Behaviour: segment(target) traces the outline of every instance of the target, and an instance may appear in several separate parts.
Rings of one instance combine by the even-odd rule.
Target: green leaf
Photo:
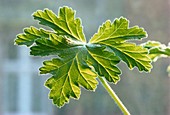
[[[36,39],[43,38],[48,38],[50,33],[52,32],[48,31],[47,31],[43,29],[38,29],[32,26],[28,28],[25,28],[24,30],[24,34],[21,34],[17,35],[17,39],[15,41],[16,44],[19,45],[25,45],[29,47],[30,46],[34,43]]]
[[[47,40],[49,41],[42,42],[38,40],[38,43],[42,43],[32,47],[31,49],[32,54],[44,56],[44,54],[48,55],[52,55],[56,53],[58,57],[54,58],[50,61],[46,61],[44,62],[44,66],[40,68],[40,73],[42,74],[51,73],[53,76],[47,80],[46,85],[47,87],[51,89],[49,96],[51,100],[52,98],[55,105],[56,104],[60,107],[62,106],[69,101],[69,98],[72,97],[76,99],[78,99],[80,95],[80,88],[78,87],[82,86],[88,90],[93,90],[97,87],[97,83],[96,78],[97,77],[96,73],[92,71],[90,67],[85,63],[88,53],[85,46],[83,45],[79,45],[71,43],[66,42],[64,37],[60,36],[58,36],[54,34],[49,37],[51,38]],[[40,51],[40,53],[36,53]],[[49,51],[49,53],[46,52]]]
[[[39,39],[35,41],[36,45],[35,45],[30,48],[31,50],[30,54],[36,56],[45,56],[54,55],[58,55],[58,53],[63,51],[64,49],[72,47],[73,46],[69,45],[69,43],[67,39],[65,37],[56,35],[57,34],[50,34],[49,37],[49,39],[45,38]],[[74,46],[76,46],[75,44]]]
[[[139,70],[140,71],[144,71],[148,72],[152,68],[151,61],[147,54],[148,54],[148,50],[143,48],[143,47],[135,45],[136,44],[130,43],[126,42],[128,43],[112,44],[107,44],[105,45],[109,45],[115,53],[118,56],[127,64],[130,69],[132,69],[136,66]]]
[[[160,42],[156,41],[149,41],[143,44],[141,44],[142,46],[148,49],[149,49],[149,56],[154,62],[158,60],[157,59],[161,58],[162,57],[170,57],[170,43],[167,47],[165,44],[161,44]]]
[[[99,76],[103,76],[110,82],[112,82],[116,84],[120,79],[119,74],[120,76],[121,72],[117,66],[116,66],[120,61],[120,59],[116,56],[115,55],[113,52],[109,52],[106,47],[102,47],[97,45],[90,45],[88,46],[87,47],[88,51],[90,55],[88,57],[88,61],[89,65],[93,66],[94,67],[96,72],[97,72]]]
[[[170,78],[170,65],[167,67],[167,71],[169,74],[168,74]]]
[[[147,36],[147,34],[144,30],[143,28],[138,28],[140,27],[136,26],[129,28],[129,21],[125,18],[121,17],[121,18],[114,20],[114,21],[112,24],[110,20],[108,20],[101,26],[100,27],[97,33],[90,39],[90,43],[104,43],[105,41],[108,42],[125,42],[126,40],[133,39],[141,39]]]
[[[96,80],[97,75],[91,69],[84,62],[86,57],[85,56],[87,52],[84,48],[84,47],[77,49],[77,52],[74,52],[75,49],[70,49],[70,51],[68,52],[64,52],[63,54],[59,55],[60,57],[52,59],[51,61],[46,61],[44,62],[44,66],[40,68],[41,75],[42,74],[51,73],[53,76],[47,80],[45,85],[51,90],[49,95],[50,99],[53,99],[53,103],[60,107],[64,105],[64,103],[68,102],[70,97],[77,99],[80,97],[80,88],[78,87],[82,86],[88,90],[95,90],[98,82]]]
[[[71,8],[67,7],[62,7],[64,8],[60,8],[60,9],[57,17],[51,10],[47,9],[43,10],[45,11],[39,10],[33,14],[34,19],[39,20],[40,22],[40,24],[45,25],[52,28],[54,30],[59,34],[62,35],[67,35],[73,39],[79,40],[83,42],[86,42],[85,35],[84,37],[83,29],[81,25],[81,20],[79,18],[75,18],[75,13]]]
[[[51,34],[49,38],[50,39],[40,39],[36,41],[36,45],[32,46],[31,49],[31,54],[35,56],[41,56],[56,55],[59,57],[55,58],[54,58],[50,61],[46,61],[44,62],[44,66],[40,68],[40,72],[41,74],[45,74],[49,73],[53,75],[48,81],[47,79],[46,86],[51,89],[49,96],[51,100],[52,98],[55,105],[56,103],[59,107],[63,106],[63,104],[68,102],[70,97],[72,97],[76,99],[78,99],[80,95],[80,91],[79,86],[83,86],[85,88],[89,90],[95,90],[97,83],[96,79],[97,75],[96,73],[97,71],[98,75],[102,76],[104,75],[108,81],[115,83],[116,83],[120,80],[119,75],[121,74],[120,70],[116,67],[116,64],[120,61],[118,57],[115,56],[113,52],[110,52],[106,50],[106,48],[101,46],[88,44],[84,45],[83,43],[75,41],[69,41],[69,39],[62,36],[59,36],[55,34]],[[90,67],[97,64],[97,68],[95,65],[96,72],[93,71]],[[89,62],[94,64],[90,66]]]
[[[119,57],[125,62],[126,62],[129,68],[131,69],[135,67],[136,66],[141,71],[150,71],[151,67],[152,69],[150,58],[146,55],[148,54],[148,50],[143,48],[142,46],[137,46],[133,43],[129,43],[125,41],[134,39],[132,40],[142,39],[142,38],[147,36],[146,32],[142,29],[144,28],[138,28],[140,27],[136,26],[129,28],[129,21],[126,19],[121,17],[120,19],[116,19],[112,24],[110,21],[107,21],[99,28],[98,33],[97,33],[91,38],[90,43],[101,44],[111,48],[115,54]]]
[[[148,56],[148,49],[126,41],[131,40],[140,40],[147,35],[143,28],[136,26],[129,28],[129,22],[127,19],[120,17],[122,18],[116,19],[112,24],[109,20],[101,26],[98,31],[91,39],[88,44],[86,41],[80,19],[75,18],[75,11],[68,7],[64,7],[59,10],[58,16],[54,14],[51,10],[46,9],[43,11],[39,10],[33,14],[34,19],[39,20],[39,23],[48,27],[52,28],[52,30],[39,29],[32,27],[24,29],[24,33],[18,35],[16,41],[15,39],[15,44],[20,45],[25,45],[31,48],[30,54],[34,56],[52,56],[52,60],[45,60],[42,67],[40,69],[40,74],[51,74],[52,76],[47,80],[45,84],[50,90],[49,96],[53,101],[53,103],[60,107],[69,102],[69,99],[72,98],[79,99],[81,91],[80,87],[93,91],[96,89],[98,83],[96,79],[98,77],[105,77],[107,81],[111,82],[115,84],[120,80],[120,76],[121,72],[117,65],[121,61],[125,61],[130,69],[137,67],[141,71],[150,71],[151,68],[150,59]]]

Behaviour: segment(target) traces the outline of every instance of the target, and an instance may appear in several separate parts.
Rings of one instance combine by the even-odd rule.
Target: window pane
[[[17,104],[18,100],[18,78],[16,74],[14,73],[9,73],[4,79],[5,82],[4,87],[5,85],[4,89],[5,87],[4,94],[4,99],[5,111],[8,112],[14,112],[18,111],[18,102]]]
[[[32,106],[31,107],[33,112],[41,112],[42,110],[41,104],[42,105],[43,104],[42,99],[43,96],[42,91],[42,86],[43,88],[42,83],[41,77],[37,76],[37,74],[33,74],[32,79],[32,86],[31,84],[32,88],[31,87],[32,91],[32,94],[31,92],[32,96]]]

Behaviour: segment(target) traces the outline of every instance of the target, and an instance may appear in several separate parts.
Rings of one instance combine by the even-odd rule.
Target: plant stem
[[[104,77],[98,77],[103,86],[107,91],[116,103],[123,113],[125,115],[130,115],[129,111],[127,109],[123,104],[119,98],[110,86],[107,82]]]

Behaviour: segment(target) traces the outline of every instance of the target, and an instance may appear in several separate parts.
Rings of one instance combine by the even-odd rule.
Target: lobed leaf
[[[69,43],[65,37],[56,35],[57,34],[50,34],[49,37],[49,39],[44,38],[36,40],[35,43],[37,45],[35,45],[30,48],[31,50],[30,54],[36,56],[46,56],[53,55],[57,55],[60,53],[58,52],[63,52],[65,48],[66,49],[70,48],[73,46],[69,45]]]
[[[167,71],[169,74],[168,74],[170,78],[170,65],[167,67]]]
[[[119,74],[120,76],[121,72],[117,66],[116,66],[120,61],[120,59],[116,56],[115,56],[113,52],[109,52],[107,49],[107,48],[100,46],[95,45],[94,47],[94,45],[90,46],[90,45],[88,46],[87,44],[88,53],[89,51],[88,61],[89,65],[93,66],[94,67],[96,72],[97,72],[99,76],[103,76],[104,77],[110,82],[112,82],[116,84],[120,79]]]
[[[81,25],[81,20],[79,18],[75,18],[75,13],[72,9],[67,7],[62,7],[64,8],[60,8],[60,9],[57,17],[51,10],[47,9],[43,10],[45,11],[39,10],[33,14],[34,19],[41,21],[39,23],[43,25],[45,25],[52,28],[54,30],[59,34],[62,35],[67,35],[73,39],[79,40],[83,42],[86,42],[85,35],[84,37],[83,29]]]
[[[162,57],[166,57],[170,56],[170,45],[166,46],[165,44],[161,44],[160,42],[154,41],[149,41],[141,45],[144,47],[148,49],[149,49],[149,57],[154,61],[158,61],[156,60]]]
[[[98,83],[95,77],[105,77],[108,81],[116,84],[120,79],[121,70],[116,66],[120,61],[124,61],[130,69],[137,67],[141,71],[148,71],[152,68],[150,59],[148,56],[148,49],[141,46],[137,46],[136,44],[127,42],[129,40],[140,40],[147,35],[143,28],[136,26],[130,28],[128,20],[122,17],[116,20],[112,23],[109,21],[107,21],[99,28],[98,33],[95,34],[87,44],[86,41],[80,19],[75,18],[75,11],[68,7],[64,7],[59,9],[58,16],[51,11],[47,9],[43,10],[39,10],[33,14],[34,19],[39,20],[39,23],[53,29],[51,31],[42,29],[38,29],[34,27],[24,29],[24,33],[18,35],[16,41],[15,39],[15,44],[20,45],[25,45],[31,48],[30,54],[34,56],[54,56],[51,60],[44,61],[43,65],[40,69],[40,74],[51,74],[52,76],[47,80],[45,84],[50,90],[49,96],[53,101],[53,103],[60,107],[69,102],[69,99],[72,98],[79,99],[81,91],[80,87],[90,90],[94,91],[96,88]]]
[[[151,67],[152,69],[150,58],[146,55],[148,54],[148,50],[140,46],[137,46],[133,43],[129,43],[125,41],[133,39],[135,40],[142,39],[142,38],[147,36],[147,35],[143,28],[138,28],[140,27],[136,26],[129,28],[129,21],[126,19],[122,17],[120,19],[116,19],[112,24],[110,21],[107,21],[99,28],[98,33],[97,33],[91,38],[90,43],[101,44],[111,48],[116,55],[120,58],[126,63],[130,69],[134,68],[135,66],[138,67],[139,71],[150,71]]]
[[[116,55],[122,59],[128,66],[131,70],[132,69],[136,66],[139,70],[140,71],[144,71],[148,72],[150,71],[152,67],[151,63],[151,59],[148,56],[148,50],[143,48],[144,47],[138,46],[136,44],[132,43],[125,42],[127,43],[123,43],[115,44],[107,43],[106,45],[110,46],[113,51],[114,51]]]
[[[68,52],[67,51],[68,55],[62,54],[62,56],[60,55],[62,57],[55,58],[50,61],[46,61],[44,62],[44,66],[40,68],[41,75],[42,74],[51,73],[53,76],[47,80],[45,85],[51,90],[49,94],[50,99],[53,99],[53,103],[60,107],[64,105],[64,104],[68,102],[70,97],[77,99],[80,97],[80,88],[78,87],[82,86],[88,90],[95,90],[97,86],[97,82],[98,83],[96,79],[97,75],[84,63],[84,53],[88,53],[84,50],[84,48],[80,49],[79,49],[77,53]]]
[[[102,43],[106,41],[107,42],[125,42],[127,40],[131,39],[138,40],[136,39],[141,39],[147,36],[147,34],[144,30],[143,28],[138,28],[140,27],[136,26],[129,28],[129,21],[125,18],[121,17],[121,18],[114,20],[114,21],[112,24],[110,20],[108,20],[101,26],[100,27],[97,33],[90,39],[90,43],[99,43],[103,42]]]
[[[48,31],[47,31],[43,29],[38,29],[32,26],[28,28],[26,28],[24,29],[24,33],[22,34],[17,35],[17,37],[15,41],[15,44],[20,45],[26,45],[28,47],[32,45],[37,39],[42,38],[48,38],[50,33],[52,32]]]

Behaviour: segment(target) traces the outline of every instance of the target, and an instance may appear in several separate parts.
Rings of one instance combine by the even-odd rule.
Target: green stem
[[[104,77],[98,77],[100,81],[104,87],[113,99],[116,103],[123,113],[125,115],[130,115],[129,111],[127,109],[123,104],[119,98],[115,93],[112,88],[111,88],[107,82]]]

